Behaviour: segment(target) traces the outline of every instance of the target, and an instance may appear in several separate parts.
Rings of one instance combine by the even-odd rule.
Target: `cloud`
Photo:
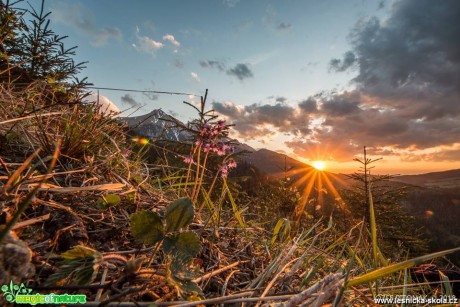
[[[223,71],[225,70],[225,65],[223,62],[215,60],[207,60],[203,61],[200,61],[199,63],[201,67],[206,68],[215,68],[222,72]]]
[[[332,59],[330,62],[330,69],[334,71],[341,72],[342,72],[353,66],[356,63],[357,59],[354,53],[350,51],[349,51],[344,54],[344,55],[342,60],[338,59]]]
[[[183,61],[179,59],[175,59],[174,62],[174,66],[177,68],[182,69],[184,67],[184,63]]]
[[[120,113],[120,109],[109,99],[105,96],[101,95],[98,96],[97,94],[93,93],[89,94],[91,95],[85,97],[83,100],[84,103],[91,103],[99,104],[100,106],[99,112],[102,114],[113,117],[117,117]]]
[[[73,27],[79,34],[90,38],[90,44],[96,47],[101,47],[107,44],[111,40],[121,40],[122,34],[118,28],[106,26],[104,27],[100,27],[96,25],[96,18],[92,12],[80,3],[73,3],[55,2],[51,9],[52,13],[51,18],[53,21]]]
[[[265,11],[265,13],[262,19],[262,23],[267,27],[270,29],[275,30],[279,32],[287,32],[291,31],[293,27],[292,24],[285,22],[279,20],[278,15],[275,9],[270,5],[268,5]]]
[[[456,162],[460,160],[460,149],[446,149],[442,151],[432,152],[434,153],[420,154],[406,154],[401,156],[401,160],[407,162],[416,162],[420,161],[433,162]]]
[[[240,64],[236,64],[236,66],[232,68],[227,70],[226,73],[229,75],[237,77],[241,81],[248,78],[252,78],[254,76],[247,64],[243,64],[239,63]]]
[[[224,72],[225,71],[227,75],[233,76],[237,78],[242,81],[245,79],[254,77],[252,70],[249,68],[249,64],[245,64],[239,63],[237,64],[232,68],[227,69],[225,63],[221,61],[215,60],[203,60],[199,62],[199,65],[204,68],[216,69],[220,72]]]
[[[146,53],[150,53],[152,54],[156,51],[164,47],[164,44],[153,39],[147,36],[144,36],[140,34],[140,30],[137,26],[136,31],[137,44],[132,44],[132,45],[135,49]]]
[[[213,102],[213,108],[233,123],[240,136],[245,139],[252,139],[280,134],[290,135],[292,139],[285,144],[296,153],[304,155],[313,148],[329,148],[332,157],[339,161],[351,161],[355,155],[361,152],[363,144],[367,146],[372,154],[396,156],[405,161],[459,161],[460,151],[455,145],[460,139],[460,46],[458,42],[460,27],[455,26],[460,18],[460,1],[450,0],[442,1],[433,6],[431,0],[406,0],[393,2],[389,16],[384,22],[374,17],[359,20],[349,34],[351,49],[340,58],[331,60],[330,69],[335,72],[354,71],[351,90],[340,92],[321,92],[306,98],[294,105],[289,105],[283,97],[270,96],[271,104],[255,104],[240,106],[230,102]],[[230,70],[222,66],[221,70],[242,80],[254,76],[246,64],[239,64]],[[276,25],[276,13],[266,15],[266,21]],[[216,65],[203,61],[200,66],[219,69]]]
[[[158,94],[157,94],[150,92],[143,92],[142,94],[150,100],[154,101],[158,100],[159,97]]]
[[[191,72],[190,74],[193,79],[198,82],[199,82],[201,81],[197,73],[195,72]]]
[[[353,70],[356,74],[352,81],[355,89],[347,92],[337,93],[323,93],[309,98],[299,104],[298,108],[311,112],[324,119],[321,125],[312,129],[309,135],[310,141],[294,140],[285,144],[298,153],[315,143],[336,148],[335,155],[338,160],[347,161],[365,145],[373,149],[375,153],[398,156],[404,161],[458,161],[460,157],[458,149],[454,150],[444,149],[459,141],[460,135],[460,77],[460,46],[457,41],[460,36],[460,27],[455,26],[460,18],[460,2],[454,0],[439,2],[435,7],[430,0],[407,0],[393,2],[389,18],[383,21],[373,17],[358,21],[350,33],[349,37],[352,48],[339,59],[333,59],[330,63],[331,70],[337,72]],[[419,153],[432,150],[431,153]],[[393,152],[384,149],[392,148]]]
[[[222,3],[228,7],[231,8],[235,7],[240,1],[241,0],[222,0]]]
[[[317,101],[313,98],[311,97],[307,99],[302,101],[298,104],[299,109],[304,112],[307,113],[313,113],[317,112]]]
[[[122,96],[121,95],[121,99],[122,103],[125,103],[131,106],[132,107],[138,107],[142,105],[134,99],[130,94],[126,94]]]
[[[358,92],[344,92],[346,93],[327,95],[323,95],[321,109],[325,115],[336,117],[341,117],[352,114],[354,115],[358,114],[362,110],[359,108],[360,100],[360,96]]]
[[[181,44],[177,41],[173,35],[169,34],[165,34],[163,37],[163,40],[169,41],[171,44],[177,47],[179,47]]]
[[[282,31],[291,31],[293,27],[292,26],[290,23],[280,22],[282,23],[279,23],[276,27],[277,30]]]
[[[309,126],[309,117],[304,114],[300,114],[296,108],[284,103],[268,104],[253,104],[246,106],[240,106],[236,105],[232,102],[219,102],[213,101],[212,106],[215,111],[228,118],[228,120],[235,124],[234,129],[238,132],[240,137],[247,140],[274,135],[276,131],[288,134],[299,135],[306,135],[310,133]]]
[[[282,96],[279,96],[275,98],[275,101],[278,102],[285,103],[287,100],[287,98]]]

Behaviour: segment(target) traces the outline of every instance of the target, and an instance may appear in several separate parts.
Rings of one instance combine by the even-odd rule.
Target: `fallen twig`
[[[0,122],[0,125],[8,124],[11,123],[27,119],[32,118],[48,116],[59,115],[63,113],[61,112],[52,112],[50,113],[40,114],[36,114],[23,117],[16,118],[8,120],[7,120]]]
[[[286,303],[284,307],[292,307],[299,306],[301,303],[327,285],[333,282],[337,282],[341,277],[342,279],[342,274],[333,274],[327,276],[322,280],[317,283],[311,287],[307,289],[296,295],[292,296],[290,300]]]
[[[38,217],[34,218],[24,221],[16,223],[12,228],[12,230],[16,230],[17,229],[35,224],[49,219],[50,218],[50,214],[48,212],[48,214]]]
[[[219,274],[236,266],[240,264],[248,262],[249,261],[238,261],[222,268],[220,268],[204,275],[193,280],[195,282],[199,282],[206,279]]]
[[[37,190],[41,191],[45,191],[57,193],[75,193],[85,191],[111,191],[120,190],[124,188],[126,184],[116,183],[112,183],[108,184],[104,184],[91,186],[81,187],[58,187],[54,185],[46,184],[42,184],[44,185]],[[29,184],[24,187],[20,190],[27,190],[36,186],[36,184]]]

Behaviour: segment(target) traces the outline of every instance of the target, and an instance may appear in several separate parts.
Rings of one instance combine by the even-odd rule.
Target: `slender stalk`
[[[194,196],[194,202],[196,202],[197,201],[200,189],[201,188],[205,173],[206,169],[207,160],[209,153],[209,151],[207,151],[205,156],[202,167],[201,175],[198,183],[198,187]]]
[[[197,190],[197,187],[199,176],[200,163],[201,157],[201,150],[199,150],[197,156],[197,164],[195,176],[193,192],[192,193],[192,199],[194,199],[195,194]]]
[[[220,173],[220,170],[218,170],[215,175],[212,183],[207,193],[209,196],[210,197],[216,182],[218,177]],[[202,210],[204,208],[205,202],[203,201],[199,208],[197,212],[199,214]]]
[[[193,161],[190,161],[188,167],[186,178],[186,182],[184,188],[184,192],[187,192],[187,189],[189,178],[191,171]],[[194,147],[193,144],[190,153],[191,151],[191,157],[193,157],[195,155],[196,149],[201,150],[201,145],[197,146],[199,147]]]

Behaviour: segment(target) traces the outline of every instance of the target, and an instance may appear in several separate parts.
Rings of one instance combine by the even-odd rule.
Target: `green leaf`
[[[134,204],[136,201],[136,196],[137,198],[136,191],[134,190],[126,194],[126,198],[128,203],[130,204]]]
[[[170,232],[177,231],[187,226],[193,221],[194,215],[194,211],[192,201],[188,198],[181,198],[171,203],[168,207],[166,211],[166,232]]]
[[[56,273],[51,275],[46,282],[47,285],[53,285],[57,283],[61,284],[66,283],[75,283],[78,285],[88,285],[96,278],[98,270],[102,261],[102,255],[97,251],[85,246],[80,245],[60,255],[65,259],[58,264],[59,267]]]
[[[78,245],[72,249],[65,252],[60,255],[65,259],[70,259],[68,260],[74,259],[90,257],[97,258],[101,257],[101,254],[97,251],[88,247],[82,245]]]
[[[290,223],[288,219],[284,218],[280,218],[275,226],[273,233],[272,239],[271,240],[271,244],[274,244],[277,238],[279,237],[280,242],[284,242],[285,241],[289,238],[291,229]]]
[[[176,287],[180,296],[184,299],[190,301],[197,301],[201,300],[205,297],[204,296],[200,288],[195,282],[191,281],[183,281],[176,283]]]
[[[121,199],[119,195],[115,194],[108,194],[99,198],[98,199],[96,203],[101,208],[109,208],[118,205],[121,201]]]
[[[201,290],[197,284],[193,280],[197,273],[197,269],[193,265],[192,258],[188,257],[177,256],[169,257],[170,261],[166,267],[167,272],[166,275],[169,284],[176,288],[178,293],[183,299],[191,301],[200,300],[204,298],[204,296]]]
[[[59,267],[56,273],[52,274],[47,280],[45,284],[48,285],[63,284],[67,284],[88,285],[96,278],[100,263],[96,262],[93,257],[87,257],[85,258],[73,259],[69,260],[69,259],[63,261],[59,263]]]
[[[152,245],[158,242],[163,239],[164,235],[164,227],[160,218],[158,214],[150,211],[145,210],[143,211],[137,212],[131,215],[130,219],[131,225],[131,232],[135,239],[147,245]]]
[[[201,243],[197,235],[193,232],[183,232],[183,233],[172,235],[166,237],[163,243],[163,249],[167,254],[183,257],[186,259],[190,259],[198,254],[201,248]]]
[[[182,256],[170,256],[171,262],[166,266],[170,273],[169,275],[173,280],[173,282],[189,281],[194,279],[197,274],[197,268],[193,266],[193,259],[190,257],[180,257]]]

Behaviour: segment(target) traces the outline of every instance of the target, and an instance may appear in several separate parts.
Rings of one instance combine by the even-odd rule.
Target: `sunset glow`
[[[128,1],[120,1],[115,6],[108,0],[94,1],[49,1],[50,18],[58,33],[68,33],[67,45],[78,46],[76,62],[90,61],[82,77],[90,76],[92,84],[101,87],[99,97],[122,110],[128,110],[119,116],[140,116],[158,108],[186,123],[195,115],[184,100],[193,105],[199,104],[201,96],[209,89],[209,100],[206,107],[233,126],[230,137],[256,149],[265,148],[283,152],[293,158],[311,165],[310,159],[327,162],[327,171],[338,173],[349,173],[357,170],[353,159],[362,154],[362,147],[367,145],[369,157],[382,159],[374,173],[415,174],[460,168],[460,144],[458,136],[460,113],[458,94],[460,87],[458,80],[460,57],[451,52],[458,50],[458,29],[446,32],[459,12],[456,1],[449,1],[437,7],[430,2],[377,0],[352,3],[348,1],[295,1],[286,5],[278,1],[243,1],[239,0],[205,1],[143,1],[141,5],[133,5]],[[190,12],[208,11],[216,19],[190,20]],[[105,87],[129,89],[129,92],[109,90]],[[91,27],[83,27],[78,20],[87,20]],[[413,13],[428,11],[429,21],[422,15]],[[119,19],[120,14],[137,17]],[[163,90],[176,93],[164,95]],[[348,18],[333,18],[340,15]]]
[[[313,163],[313,167],[318,170],[320,171],[324,170],[326,166],[326,162],[322,161],[314,161]]]

